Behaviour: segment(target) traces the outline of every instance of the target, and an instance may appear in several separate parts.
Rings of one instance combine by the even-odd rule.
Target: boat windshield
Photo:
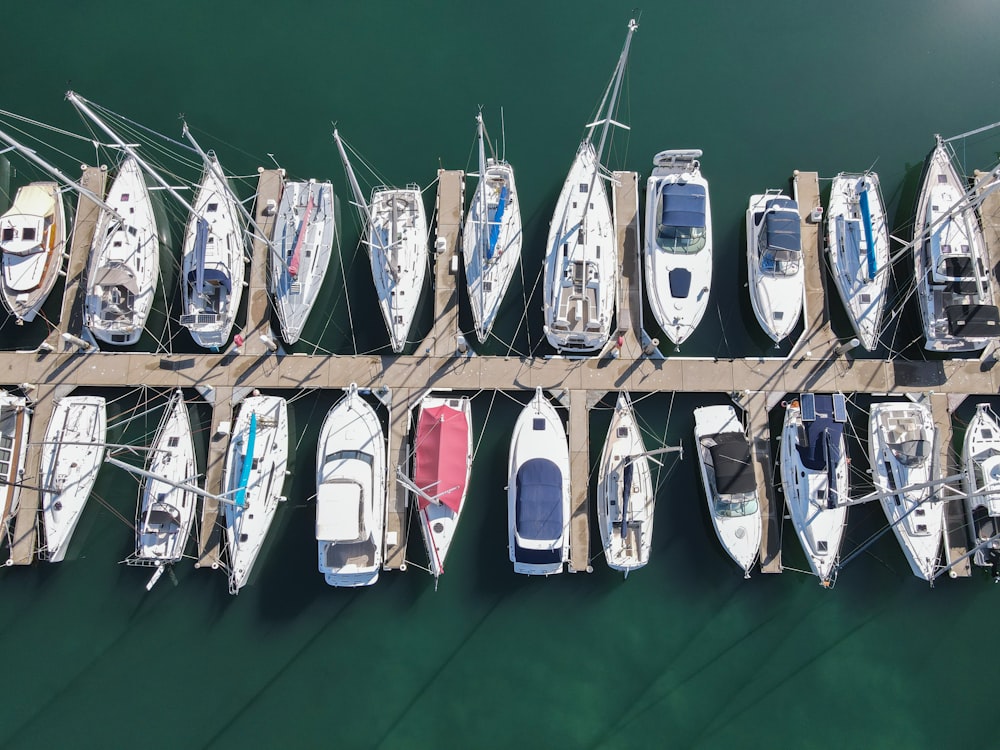
[[[760,270],[765,274],[777,276],[790,276],[796,274],[799,270],[801,258],[801,227],[796,203],[786,198],[780,198],[770,202],[759,231],[758,244],[760,251]]]
[[[656,236],[657,246],[664,251],[680,254],[695,254],[705,248],[707,243],[706,214],[707,193],[703,185],[669,183],[663,186],[661,193],[661,207]]]
[[[715,501],[715,514],[720,517],[741,517],[751,515],[757,512],[759,507],[758,501],[754,493],[734,496],[717,497]]]

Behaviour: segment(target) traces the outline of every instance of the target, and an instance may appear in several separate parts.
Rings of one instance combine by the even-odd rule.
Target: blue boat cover
[[[873,232],[867,188],[859,195],[859,202],[867,245],[868,277],[869,280],[874,279],[877,269]]]
[[[560,469],[552,461],[542,458],[534,458],[525,462],[518,471],[516,478],[515,524],[519,536],[526,539],[539,540],[555,540],[562,536],[564,523],[563,514],[563,479]]]
[[[231,284],[229,276],[221,271],[216,269],[205,269],[201,272],[203,284],[213,282],[224,288],[227,292],[231,292]],[[197,288],[197,278],[198,274],[197,270],[191,270],[188,275],[188,282]]]
[[[829,507],[833,507],[839,503],[835,475],[836,469],[842,457],[843,433],[844,423],[834,419],[833,396],[826,394],[815,394],[816,419],[803,423],[805,435],[804,441],[800,440],[796,447],[804,468],[811,471],[824,471],[828,476],[828,485],[827,500]]]
[[[245,507],[246,492],[254,457],[257,423],[256,413],[254,411],[251,416],[246,444],[246,448],[240,474],[239,483],[236,493],[235,500],[235,504],[239,507]]]
[[[691,273],[688,269],[682,268],[675,268],[670,271],[668,277],[671,296],[676,299],[688,297],[690,291]]]
[[[797,211],[797,204],[793,201],[786,199],[777,199],[768,204],[770,208],[794,208],[795,213],[787,211],[769,211],[765,218],[767,249],[801,252],[800,221]]]
[[[702,185],[669,183],[663,186],[661,190],[662,200],[661,226],[705,228],[706,224],[706,191]]]
[[[508,189],[505,184],[501,189],[498,205],[495,213],[490,222],[489,243],[487,253],[487,259],[491,260],[494,255],[497,242],[507,201]]]

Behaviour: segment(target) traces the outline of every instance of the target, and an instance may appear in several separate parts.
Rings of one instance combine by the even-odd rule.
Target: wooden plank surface
[[[464,198],[464,172],[460,170],[450,170],[438,169],[438,178],[436,239],[443,240],[444,249],[436,252],[437,241],[432,256],[434,271],[434,324],[422,348],[439,357],[447,357],[456,354],[459,329],[458,283],[460,276],[458,268],[460,259],[459,247]]]
[[[254,220],[264,237],[255,232],[252,244],[252,258],[248,288],[247,321],[242,333],[245,341],[242,353],[252,357],[259,357],[269,351],[260,336],[266,335],[277,343],[276,334],[271,331],[271,303],[268,295],[267,272],[270,249],[269,242],[272,237],[282,194],[284,174],[283,170],[259,168],[258,190],[255,199]]]

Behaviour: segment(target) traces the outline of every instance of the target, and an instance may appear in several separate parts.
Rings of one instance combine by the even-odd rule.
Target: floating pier
[[[618,334],[624,342],[618,354],[625,359],[639,359],[643,354],[643,348],[648,338],[643,329],[642,282],[642,268],[638,203],[639,197],[638,175],[634,172],[618,171],[613,173],[613,187],[612,194],[614,221],[617,240],[620,282],[617,289],[617,308]]]
[[[459,350],[458,289],[461,238],[460,231],[463,215],[465,182],[463,171],[439,169],[436,208],[437,222],[433,257],[434,273],[434,324],[431,332],[425,341],[425,350],[437,357],[453,356]]]
[[[249,277],[247,319],[243,335],[246,355],[261,355],[270,352],[269,344],[261,337],[266,337],[270,342],[278,343],[271,329],[271,304],[268,294],[268,274],[270,246],[283,189],[284,171],[279,169],[266,169],[260,168],[255,205],[254,221],[260,232],[253,232],[252,259]]]
[[[951,565],[949,576],[954,578],[971,576],[971,559],[967,557],[970,537],[964,499],[942,487],[937,490],[937,495],[944,500],[944,537],[945,563]],[[964,400],[963,396],[930,393],[928,397],[936,431],[936,443],[934,448],[937,453],[938,478],[957,475],[961,470],[958,457],[951,449],[953,437],[952,413]],[[953,488],[961,491],[961,486]]]
[[[233,418],[233,388],[214,388],[210,395],[212,407],[211,433],[206,463],[204,488],[207,492],[222,496],[225,490],[223,472]],[[221,560],[222,538],[222,527],[219,523],[220,502],[216,499],[203,496],[198,551],[195,567],[219,568]]]

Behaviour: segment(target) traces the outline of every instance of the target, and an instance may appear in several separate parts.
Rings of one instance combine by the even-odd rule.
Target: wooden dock
[[[283,189],[284,170],[258,168],[259,176],[254,212],[254,222],[263,234],[253,232],[252,255],[248,289],[247,321],[243,331],[244,353],[251,356],[261,356],[271,351],[261,337],[266,336],[277,345],[278,341],[271,329],[271,305],[268,293],[268,273],[270,246]]]
[[[643,327],[642,287],[643,283],[639,220],[639,188],[637,172],[618,171],[613,173],[613,213],[617,240],[620,282],[617,291],[617,312],[618,334],[623,340],[620,356],[627,359],[640,358],[646,337]]]
[[[211,395],[212,410],[211,430],[205,472],[205,491],[221,496],[225,489],[223,482],[223,471],[231,433],[233,414],[233,388],[216,388]],[[217,569],[221,561],[222,539],[222,526],[218,523],[220,508],[218,500],[203,495],[198,551],[195,567]]]
[[[971,559],[966,556],[969,550],[969,538],[968,523],[965,511],[965,500],[954,492],[948,492],[946,488],[941,488],[936,493],[944,502],[944,539],[945,563],[950,564],[960,559],[949,571],[949,576],[954,578],[971,576]],[[959,457],[951,450],[953,435],[952,413],[965,399],[944,394],[930,393],[929,399],[936,430],[936,439],[934,448],[938,457],[938,478],[955,475],[960,472]],[[961,493],[961,486],[953,488]]]
[[[458,288],[460,256],[459,247],[464,204],[464,172],[460,170],[449,170],[439,169],[436,208],[437,221],[433,260],[434,270],[434,325],[424,344],[424,349],[438,357],[447,357],[455,354],[458,349],[459,323]]]
[[[383,567],[387,570],[406,570],[406,560],[408,528],[409,493],[403,485],[396,481],[396,470],[397,466],[409,475],[410,470],[409,453],[410,444],[411,410],[422,391],[415,389],[400,388],[392,389],[387,460],[387,499]]]
[[[758,391],[734,394],[735,403],[745,411],[758,496],[763,524],[760,551],[760,569],[762,573],[773,574],[782,572],[781,542],[784,510],[782,498],[778,496],[772,480],[774,473],[771,448],[772,444],[769,423],[769,399],[780,399],[782,395]]]
[[[793,354],[807,352],[813,355],[827,356],[838,343],[830,326],[829,306],[823,269],[825,262],[823,225],[821,217],[819,222],[813,220],[815,209],[820,208],[819,216],[822,217],[822,206],[820,198],[818,173],[795,170],[792,180],[794,196],[799,208],[801,223],[801,238],[804,268],[803,333],[793,348]]]
[[[589,494],[590,478],[589,431],[589,410],[594,397],[599,400],[603,395],[578,389],[569,391],[569,417],[568,430],[570,470],[571,515],[569,520],[570,548],[569,572],[593,572],[590,563]]]

